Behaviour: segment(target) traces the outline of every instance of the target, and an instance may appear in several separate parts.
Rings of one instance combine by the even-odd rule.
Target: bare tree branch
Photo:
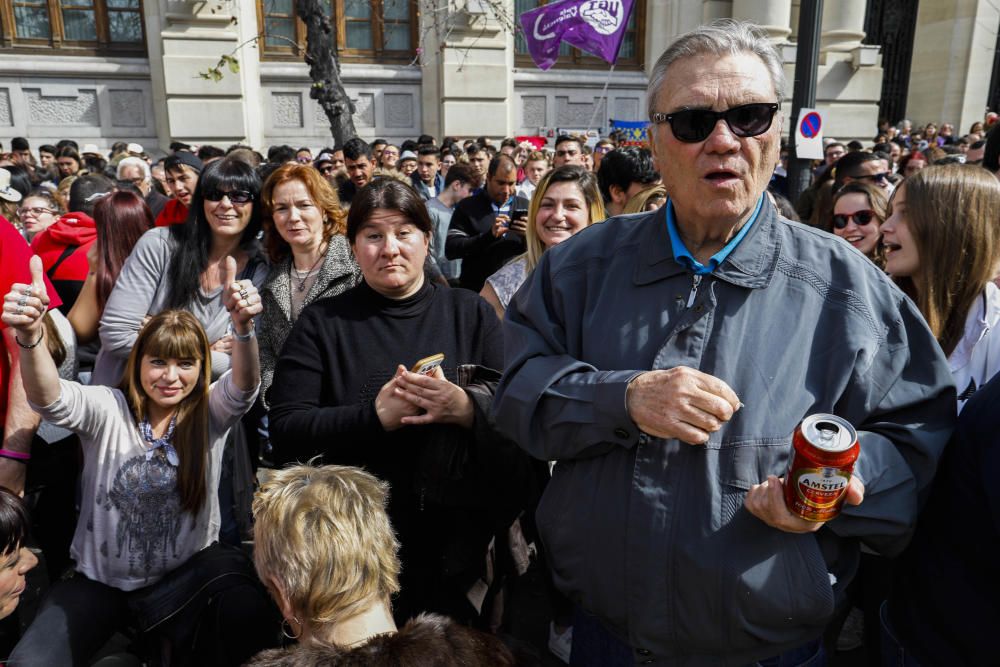
[[[353,120],[355,106],[346,93],[340,74],[340,65],[335,45],[335,36],[322,3],[318,0],[296,0],[296,13],[306,26],[307,30],[306,40],[307,48],[304,59],[310,69],[309,74],[313,83],[310,92],[310,97],[318,102],[330,122],[334,143],[340,145],[357,134]]]

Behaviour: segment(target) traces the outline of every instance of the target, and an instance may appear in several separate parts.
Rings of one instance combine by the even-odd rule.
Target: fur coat
[[[422,614],[411,620],[398,633],[375,636],[365,644],[352,648],[317,645],[299,645],[286,649],[273,649],[259,653],[245,667],[476,667],[514,667],[519,664],[509,649],[495,637],[463,626],[443,616],[428,614]]]

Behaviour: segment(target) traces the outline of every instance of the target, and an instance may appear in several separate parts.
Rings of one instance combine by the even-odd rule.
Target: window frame
[[[40,3],[48,13],[50,37],[46,38],[22,38],[17,36],[14,7],[20,0],[0,0],[0,48],[5,52],[23,53],[36,52],[40,49],[60,50],[60,54],[88,55],[115,55],[126,56],[147,55],[147,39],[144,15],[144,0],[138,0],[138,9],[109,8],[106,0],[91,0],[91,7],[66,7],[70,10],[94,12],[96,40],[72,40],[66,38],[61,0],[41,0]],[[141,34],[141,41],[133,42],[112,41],[111,36],[110,16],[114,13],[134,13],[138,15]]]
[[[646,0],[635,0],[633,7],[633,15],[635,22],[635,31],[636,39],[634,56],[630,58],[619,58],[615,66],[616,71],[643,71],[645,67],[645,38]],[[560,54],[552,69],[601,70],[607,70],[611,65],[602,59],[570,46],[570,54]],[[531,57],[527,52],[521,53],[517,52],[517,41],[515,38],[515,67],[522,68],[537,68]],[[542,6],[554,0],[538,0],[538,6]],[[519,23],[517,29],[521,30]]]
[[[342,63],[409,64],[416,56],[416,50],[419,46],[419,14],[417,0],[389,0],[397,2],[406,2],[409,9],[409,28],[410,50],[364,49],[352,49],[347,47],[346,26],[348,22],[344,8],[344,0],[330,0],[331,24],[337,32],[337,53]],[[307,49],[305,25],[297,16],[293,2],[292,9],[295,35],[294,44],[288,44],[284,38],[279,39],[279,44],[269,44],[266,35],[266,20],[270,14],[264,9],[268,0],[257,0],[258,34],[262,44],[259,50],[261,61],[301,60]],[[385,23],[383,7],[386,0],[370,0],[372,19],[368,22],[371,26],[373,44],[384,43],[383,27]]]

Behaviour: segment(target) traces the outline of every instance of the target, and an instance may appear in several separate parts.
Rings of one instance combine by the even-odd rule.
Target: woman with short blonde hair
[[[391,596],[399,590],[399,545],[386,512],[389,486],[361,469],[343,466],[316,467],[300,465],[278,471],[264,484],[254,498],[255,536],[254,560],[259,576],[276,598],[294,635],[301,639],[315,635],[325,627],[334,627],[364,610],[366,606],[377,603],[389,608]]]
[[[442,616],[421,614],[397,631],[391,612],[391,597],[399,591],[399,546],[387,513],[389,485],[356,467],[296,465],[279,471],[264,483],[254,499],[256,568],[281,610],[285,635],[299,644],[291,648],[265,651],[248,664],[252,667],[360,665],[406,667],[432,664],[503,667],[515,664],[513,656],[496,638],[462,626]]]

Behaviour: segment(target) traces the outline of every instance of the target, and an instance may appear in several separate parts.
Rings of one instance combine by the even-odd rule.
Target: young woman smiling
[[[834,234],[844,239],[868,257],[882,269],[885,264],[884,251],[881,241],[880,225],[886,219],[888,204],[884,189],[862,181],[851,181],[837,191],[833,198],[832,228]]]
[[[977,166],[956,164],[927,167],[906,179],[893,195],[890,215],[881,227],[886,257],[885,270],[916,303],[947,356],[958,393],[959,407],[1000,370],[1000,334],[996,330],[1000,322],[1000,291],[992,282],[1000,255],[1000,229],[995,221],[1000,205],[1000,183],[987,171]]]
[[[236,260],[226,257],[223,277],[223,299],[234,333],[232,369],[216,383],[210,383],[209,342],[199,322],[188,312],[172,310],[155,315],[140,332],[129,355],[124,376],[119,387],[87,386],[61,379],[43,340],[42,318],[49,302],[39,257],[31,258],[31,285],[15,283],[4,299],[2,321],[15,331],[26,396],[46,421],[79,434],[84,454],[81,510],[71,550],[76,566],[75,575],[56,584],[12,656],[11,663],[27,665],[84,664],[123,624],[180,615],[192,627],[206,621],[204,632],[192,635],[225,646],[219,654],[203,645],[195,646],[191,634],[170,623],[174,658],[180,665],[193,654],[217,656],[217,663],[239,664],[256,651],[249,644],[267,645],[268,606],[258,587],[245,585],[249,563],[239,550],[219,547],[220,508],[217,495],[223,448],[229,429],[252,406],[260,382],[252,320],[262,309],[251,281],[236,279]],[[239,581],[215,590],[210,599],[200,594],[232,574]],[[237,612],[225,605],[230,592],[238,598]],[[202,613],[212,603],[215,613]]]
[[[527,252],[515,258],[488,278],[480,294],[494,309],[501,319],[511,298],[537,264],[542,254],[548,249],[564,241],[591,224],[603,221],[606,216],[596,177],[593,173],[579,166],[563,166],[551,171],[539,181],[529,205],[528,216],[535,223],[527,225],[525,236]]]

